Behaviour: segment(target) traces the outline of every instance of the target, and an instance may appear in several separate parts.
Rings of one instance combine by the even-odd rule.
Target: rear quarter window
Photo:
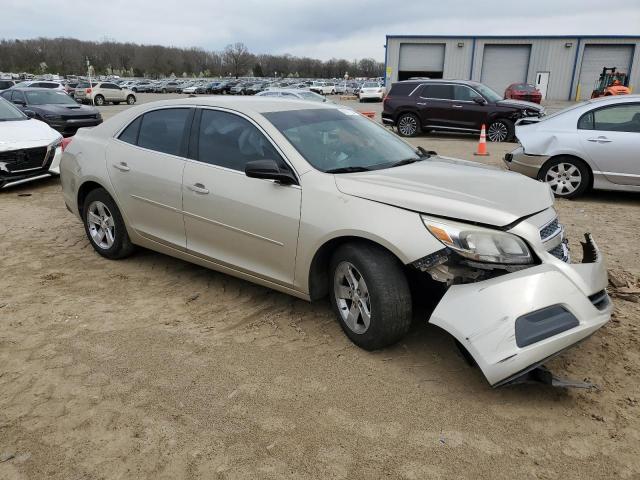
[[[392,96],[409,96],[414,89],[418,86],[415,84],[396,83],[392,85],[389,95]]]

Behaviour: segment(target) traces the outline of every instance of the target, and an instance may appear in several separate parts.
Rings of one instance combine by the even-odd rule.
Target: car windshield
[[[51,91],[33,91],[31,92],[25,92],[27,99],[27,103],[30,105],[67,104],[77,105],[77,102],[66,94],[61,92]]]
[[[0,98],[0,122],[8,121],[25,120],[29,118],[24,114],[17,108],[9,102],[2,98]]]
[[[304,99],[322,102],[326,102],[326,98],[313,92],[306,91],[302,91],[301,92],[297,92],[295,93]]]
[[[76,88],[80,89],[89,88],[89,86],[90,86],[88,82],[81,82],[77,84]],[[91,86],[93,87],[97,85],[96,83],[92,83]]]
[[[374,82],[366,82],[365,84],[364,82],[363,88],[375,88],[379,87],[379,84]]]
[[[391,167],[399,163],[420,160],[421,156],[415,149],[385,129],[354,111],[349,109],[327,108],[329,109],[305,109],[265,113],[264,115],[291,143],[312,166],[321,171],[332,173],[371,170]]]
[[[503,97],[490,88],[485,85],[481,84],[474,84],[473,87],[475,89],[483,95],[487,100],[491,102],[495,102],[499,101],[503,99]]]
[[[529,84],[516,84],[512,86],[513,90],[530,92],[534,92],[536,90],[534,86]]]

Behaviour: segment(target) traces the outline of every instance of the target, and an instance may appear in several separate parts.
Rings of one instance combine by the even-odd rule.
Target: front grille
[[[552,237],[556,235],[561,228],[561,227],[557,218],[550,223],[543,227],[540,231],[540,237],[543,242]]]
[[[555,257],[565,262],[568,262],[569,258],[566,252],[565,253],[565,249],[564,243],[560,244],[547,252],[549,253]]]
[[[600,291],[588,297],[592,304],[599,310],[604,310],[609,304],[609,297],[605,289]]]
[[[97,114],[85,114],[83,115],[75,115],[65,116],[64,119],[69,120],[86,120],[95,119],[97,118]]]
[[[0,153],[0,171],[4,171],[10,173],[14,173],[41,168],[44,166],[47,160],[47,147],[38,147],[35,148],[16,150]]]

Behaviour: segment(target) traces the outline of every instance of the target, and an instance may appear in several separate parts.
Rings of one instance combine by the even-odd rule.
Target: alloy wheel
[[[89,232],[94,243],[101,249],[106,250],[112,247],[115,241],[115,222],[112,214],[105,204],[96,200],[89,205],[86,220]]]
[[[352,263],[344,261],[337,265],[334,277],[334,294],[340,315],[346,326],[355,333],[362,334],[366,332],[370,326],[371,316],[371,302],[367,285],[363,277]]]
[[[548,183],[554,193],[561,196],[565,196],[573,193],[579,188],[582,181],[582,176],[579,169],[574,165],[570,163],[560,163],[549,168],[545,176],[545,182]]]
[[[418,126],[415,117],[410,115],[406,115],[401,118],[398,124],[398,129],[402,135],[407,136],[411,136],[415,134],[417,130]]]
[[[500,122],[493,122],[489,127],[487,133],[487,137],[493,142],[501,142],[506,140],[508,136],[508,128],[504,123]]]

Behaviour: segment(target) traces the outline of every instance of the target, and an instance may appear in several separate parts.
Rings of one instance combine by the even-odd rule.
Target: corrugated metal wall
[[[595,38],[563,37],[559,38],[541,37],[499,37],[495,38],[475,37],[391,37],[387,39],[386,63],[388,68],[387,83],[397,81],[400,43],[445,43],[445,57],[443,77],[450,79],[470,79],[481,81],[484,46],[488,44],[525,44],[531,46],[531,56],[527,76],[527,81],[534,84],[537,72],[550,72],[547,99],[563,100],[574,99],[578,87],[582,56],[585,44],[634,44],[634,51],[630,76],[630,83],[635,93],[640,93],[640,37],[627,38],[599,37]],[[590,89],[593,85],[581,85],[581,89]]]

